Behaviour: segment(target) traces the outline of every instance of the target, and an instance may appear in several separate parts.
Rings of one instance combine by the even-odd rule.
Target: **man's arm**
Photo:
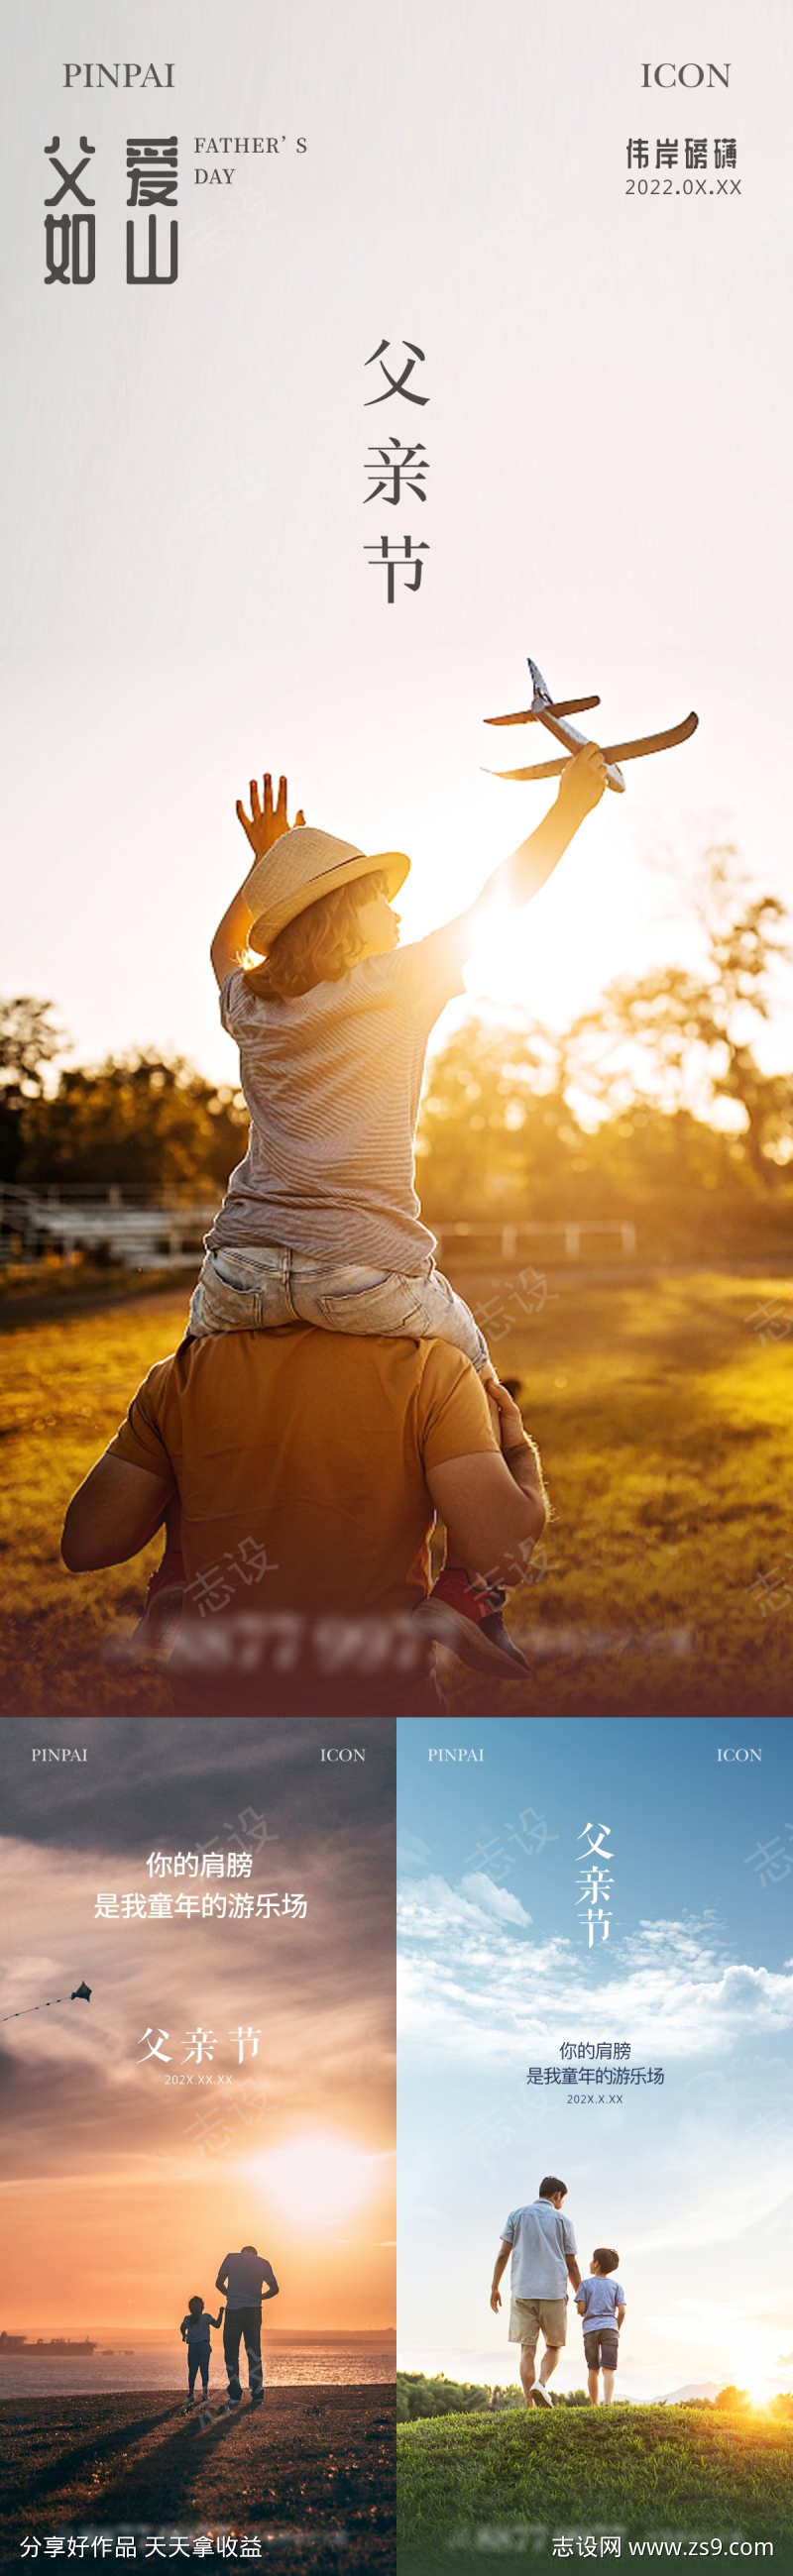
[[[434,1507],[447,1525],[450,1561],[462,1564],[484,1581],[515,1583],[523,1578],[533,1547],[547,1523],[547,1507],[538,1452],[525,1431],[519,1409],[504,1387],[491,1382],[490,1395],[498,1411],[502,1453],[490,1449],[463,1455],[425,1469]]]
[[[215,2287],[225,2295],[227,2291],[227,2271],[225,2263],[216,2277]]]
[[[494,2265],[490,2296],[490,2306],[495,2313],[501,2308],[501,2297],[499,2285],[512,2251],[512,2244],[507,2240],[502,2240]]]
[[[236,804],[236,812],[254,854],[253,865],[242,885],[229,904],[212,941],[210,955],[218,985],[222,986],[228,975],[238,964],[247,947],[250,930],[255,914],[246,891],[257,863],[290,828],[287,818],[287,779],[281,775],[275,807],[273,803],[271,773],[263,777],[263,806],[260,800],[256,779],[250,781],[251,814],[247,815],[240,798]],[[300,808],[295,818],[297,826],[305,823],[304,812]]]
[[[98,1461],[72,1498],[66,1513],[61,1540],[61,1556],[71,1572],[91,1571],[124,1562],[138,1553],[156,1533],[174,1491],[173,1479],[108,1453]]]
[[[262,2291],[262,2299],[263,2303],[279,2294],[279,2286],[272,2268],[268,2263],[265,2270],[265,2277],[270,2285],[267,2289]]]
[[[581,2285],[582,2277],[576,2257],[576,2237],[571,2222],[562,2215],[561,2224],[568,2277],[576,2293]]]

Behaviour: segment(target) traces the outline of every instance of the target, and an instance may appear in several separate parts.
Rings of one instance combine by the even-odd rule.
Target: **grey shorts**
[[[195,1337],[238,1330],[271,1329],[300,1320],[331,1331],[365,1335],[436,1337],[462,1350],[480,1374],[490,1365],[486,1341],[468,1307],[433,1263],[426,1274],[402,1274],[378,1271],[371,1266],[313,1258],[276,1246],[223,1246],[207,1253],[190,1305],[189,1328]]]
[[[604,2370],[611,2372],[616,2371],[618,2364],[619,2336],[617,2328],[612,2326],[598,2328],[584,2334],[584,2351],[588,2368],[593,2371]]]

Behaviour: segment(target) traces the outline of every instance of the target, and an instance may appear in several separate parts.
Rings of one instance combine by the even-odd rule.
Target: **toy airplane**
[[[484,720],[496,726],[541,722],[572,755],[585,744],[587,737],[565,720],[571,715],[600,705],[599,696],[592,695],[560,701],[553,700],[538,666],[527,656],[534,690],[532,705],[529,709]],[[619,763],[674,747],[690,737],[698,727],[698,715],[692,711],[680,725],[634,740],[603,747],[608,785],[615,792],[624,792],[625,783]],[[487,772],[498,777],[519,781],[550,779],[559,776],[567,765],[565,761],[558,760],[518,769]]]

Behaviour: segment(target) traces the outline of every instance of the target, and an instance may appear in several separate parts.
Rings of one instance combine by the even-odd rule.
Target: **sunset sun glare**
[[[309,2229],[342,2223],[367,2200],[376,2187],[379,2171],[379,2158],[356,2147],[343,2137],[326,2132],[308,2132],[251,2161],[249,2169],[279,2212],[287,2215],[299,2212],[302,2226]]]

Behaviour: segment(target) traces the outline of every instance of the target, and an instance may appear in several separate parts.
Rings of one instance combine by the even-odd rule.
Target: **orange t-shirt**
[[[428,1541],[434,1512],[424,1470],[458,1457],[499,1449],[486,1397],[472,1365],[458,1350],[438,1340],[336,1335],[303,1325],[199,1338],[149,1371],[109,1452],[171,1480],[181,1504],[182,1548],[188,1584],[198,1610],[302,1607],[316,1613],[410,1612],[429,1587]]]

